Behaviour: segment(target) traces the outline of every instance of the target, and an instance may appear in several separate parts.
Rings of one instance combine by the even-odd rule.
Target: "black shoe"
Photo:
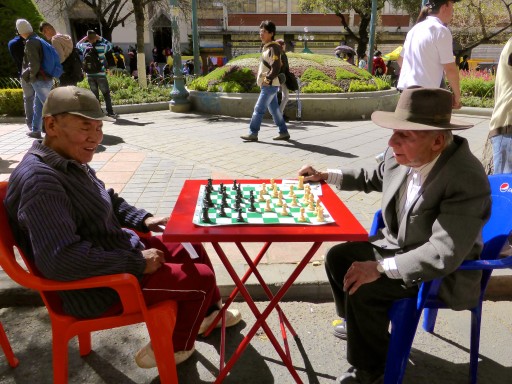
[[[342,323],[335,326],[333,330],[333,332],[334,336],[344,340],[348,339],[347,338],[346,327],[346,323],[344,322],[342,322]]]
[[[26,135],[31,138],[38,139],[42,138],[41,133],[42,132],[36,131],[29,131],[31,132],[27,132]]]
[[[384,373],[380,372],[371,372],[363,370],[357,369],[354,367],[350,367],[345,373],[338,377],[336,383],[339,384],[384,384]]]

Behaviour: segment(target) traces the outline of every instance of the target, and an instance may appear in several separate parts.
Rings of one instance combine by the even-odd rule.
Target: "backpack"
[[[49,43],[36,35],[36,39],[40,41],[42,49],[43,55],[41,66],[44,73],[52,77],[60,78],[63,72],[63,68],[61,64],[59,55],[53,46]]]
[[[83,58],[82,67],[85,73],[90,74],[96,74],[102,72],[103,66],[99,57],[99,54],[94,46],[90,45],[85,48]]]
[[[62,78],[66,77],[67,80],[73,82],[78,82],[83,80],[82,63],[80,56],[79,50],[77,48],[73,48],[72,52],[70,54],[62,64],[64,71]]]

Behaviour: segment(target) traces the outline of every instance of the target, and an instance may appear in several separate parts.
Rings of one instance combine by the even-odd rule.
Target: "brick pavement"
[[[105,138],[91,164],[108,187],[112,187],[131,203],[159,215],[168,215],[172,210],[185,179],[228,178],[288,178],[295,177],[300,166],[308,162],[320,169],[331,167],[371,167],[375,165],[375,156],[386,148],[391,131],[377,126],[370,121],[316,122],[290,122],[291,141],[277,142],[271,139],[278,131],[269,120],[265,120],[259,135],[261,141],[244,143],[238,136],[247,132],[249,119],[197,114],[178,114],[167,111],[125,114],[115,123],[104,123]],[[6,180],[33,141],[25,136],[25,125],[19,124],[0,124],[0,180]],[[340,197],[363,225],[368,230],[374,213],[380,206],[380,193],[367,194],[360,192],[337,192]],[[271,264],[295,264],[303,253],[301,244],[273,244],[262,263]],[[480,157],[487,134],[489,118],[482,116],[458,116],[476,124],[474,128],[460,133],[468,138],[473,152]],[[242,258],[235,247],[227,245],[230,257],[243,265]],[[324,244],[313,260],[319,262],[330,244]],[[250,252],[255,252],[259,245],[254,243],[248,247]],[[275,280],[277,284],[282,273],[276,270]],[[211,251],[214,264],[220,263]],[[318,273],[313,270],[312,274],[316,280]]]

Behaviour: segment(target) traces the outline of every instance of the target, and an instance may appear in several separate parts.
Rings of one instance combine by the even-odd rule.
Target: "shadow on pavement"
[[[121,118],[117,118],[115,122],[113,123],[114,125],[127,126],[144,126],[152,124],[154,124],[154,122],[139,122],[131,120]]]
[[[84,359],[94,372],[106,383],[113,383],[134,384],[138,383],[129,378],[129,377],[112,365],[110,361],[102,357],[93,350],[89,355],[84,358]]]
[[[102,143],[97,147],[96,152],[97,154],[106,150],[106,146],[112,146],[124,143],[126,142],[122,138],[117,136],[107,135],[105,134],[103,137]]]
[[[205,338],[199,336],[195,343],[203,343],[211,345],[216,352],[216,356],[208,356],[196,351],[189,360],[178,366],[178,378],[180,383],[195,384],[210,383],[215,380],[219,373],[220,345],[220,330],[214,330],[212,334]],[[265,361],[266,359],[249,343],[223,382],[227,384],[254,383],[255,377],[259,383],[271,384],[274,383],[274,376]],[[226,364],[235,352],[244,337],[241,332],[247,325],[243,320],[239,324],[226,330],[225,360]],[[199,377],[202,376],[204,380],[204,371],[207,371],[211,375],[212,381],[204,381]]]
[[[324,146],[312,144],[305,144],[292,139],[290,139],[285,142],[263,142],[268,145],[282,146],[286,146],[286,142],[287,143],[291,144],[297,148],[302,150],[325,155],[330,156],[349,158],[356,158],[359,156],[349,153],[340,151],[336,149]]]
[[[7,174],[7,173],[11,174],[14,168],[8,168],[13,164],[15,164],[19,162],[20,161],[12,160],[4,160],[0,158],[0,173]]]

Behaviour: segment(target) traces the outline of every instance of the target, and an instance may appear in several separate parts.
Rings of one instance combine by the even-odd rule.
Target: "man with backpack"
[[[66,86],[71,85],[76,86],[78,82],[82,80],[83,78],[79,53],[75,50],[74,45],[70,36],[65,34],[58,33],[50,23],[46,22],[42,22],[40,25],[39,30],[52,45],[56,50],[59,55],[61,63],[63,67],[63,73],[59,80],[59,86]]]
[[[113,110],[108,80],[106,74],[106,69],[108,65],[106,62],[106,53],[112,50],[112,43],[100,36],[93,30],[88,30],[86,35],[77,43],[77,48],[82,52],[83,58],[83,69],[86,74],[89,87],[99,101],[99,91],[102,92],[105,102],[107,114],[110,117],[115,118],[119,117]]]
[[[21,74],[22,78],[32,89],[34,93],[33,112],[33,116],[31,130],[25,134],[30,137],[38,139],[41,138],[42,126],[42,107],[53,85],[53,77],[59,77],[62,72],[62,68],[58,59],[58,54],[49,50],[49,48],[54,50],[51,46],[36,35],[33,31],[31,24],[25,19],[18,19],[16,22],[16,28],[20,36],[26,40]],[[55,63],[55,55],[57,58]]]

